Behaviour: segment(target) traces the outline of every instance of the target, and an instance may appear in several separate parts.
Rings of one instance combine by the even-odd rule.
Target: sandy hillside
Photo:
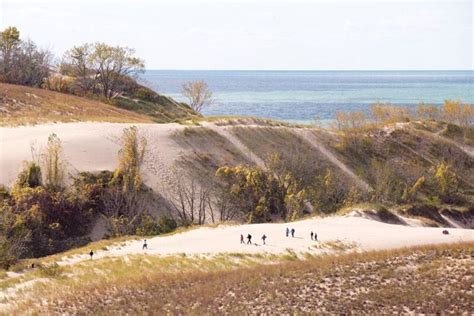
[[[417,227],[387,224],[364,218],[351,216],[333,217],[308,219],[291,223],[279,223],[236,225],[221,225],[215,228],[203,227],[190,231],[163,237],[155,237],[148,240],[148,250],[142,250],[143,241],[129,241],[125,245],[109,247],[106,251],[94,248],[96,258],[111,256],[124,256],[132,254],[152,254],[156,255],[189,254],[250,253],[266,253],[281,254],[291,250],[297,253],[324,253],[338,248],[340,250],[356,250],[361,251],[390,249],[421,245],[474,241],[474,230],[466,229],[449,229],[450,235],[442,235],[443,228]],[[86,253],[62,260],[62,264],[70,264],[83,260],[90,259]],[[252,244],[240,244],[240,234],[245,236],[252,234]],[[286,237],[286,227],[295,229],[295,237]],[[311,231],[317,232],[318,241],[311,240],[310,235]],[[266,246],[262,244],[261,238],[264,233],[267,237]]]
[[[174,131],[185,128],[178,124],[135,124],[113,123],[89,123],[64,123],[17,127],[0,127],[0,149],[1,153],[0,166],[0,184],[12,185],[21,169],[23,161],[32,159],[31,146],[35,146],[37,153],[44,147],[50,134],[55,132],[63,143],[64,155],[69,165],[69,171],[73,173],[77,171],[88,171],[111,170],[115,169],[117,165],[117,154],[120,148],[120,139],[123,129],[133,125],[138,127],[141,134],[147,138],[150,154],[147,158],[145,180],[147,184],[156,189],[166,181],[167,172],[183,149],[171,140],[170,136]]]
[[[141,134],[146,137],[148,145],[148,153],[146,157],[145,169],[143,177],[146,184],[154,190],[166,194],[166,188],[173,184],[172,176],[174,163],[185,156],[191,157],[202,148],[196,148],[191,144],[178,143],[174,134],[185,131],[189,127],[175,123],[159,124],[149,124],[86,122],[76,123],[52,123],[40,125],[15,127],[0,127],[0,184],[11,186],[15,180],[25,160],[32,160],[32,145],[39,153],[45,146],[49,135],[54,133],[63,141],[64,156],[69,165],[69,172],[73,174],[78,171],[89,171],[112,170],[117,167],[117,154],[120,148],[120,137],[124,128],[137,125]],[[215,155],[215,159],[221,163],[230,162],[224,158],[231,152],[237,157],[242,157],[237,163],[245,163],[244,159],[255,165],[264,166],[263,160],[242,143],[226,126],[219,126],[213,123],[203,122],[203,128],[216,132],[227,144],[229,151],[224,148],[216,148],[217,143],[211,143],[217,139],[207,139],[208,145],[207,153]],[[318,141],[313,137],[313,142],[307,145],[315,147],[323,156],[327,157],[334,168],[339,169],[345,174],[354,179],[355,183],[366,189],[368,185],[321,144],[313,144]],[[306,132],[302,129],[284,128],[299,134]],[[260,127],[247,125],[253,128]]]

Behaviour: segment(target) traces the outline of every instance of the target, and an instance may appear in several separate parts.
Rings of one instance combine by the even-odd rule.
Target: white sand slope
[[[150,155],[147,158],[144,177],[146,183],[154,189],[166,184],[169,179],[169,171],[174,162],[180,155],[183,149],[171,139],[170,134],[185,127],[178,124],[129,124],[107,123],[64,123],[16,127],[0,127],[0,184],[12,185],[21,169],[23,161],[32,159],[30,147],[34,145],[38,152],[45,147],[48,137],[51,133],[56,133],[63,143],[65,159],[69,162],[69,171],[88,171],[111,170],[115,169],[117,165],[117,155],[120,148],[119,141],[124,128],[134,125],[138,127],[141,134],[147,138]]]
[[[107,250],[93,249],[95,253],[94,258],[101,258],[111,256],[125,256],[133,254],[162,255],[182,254],[195,255],[199,254],[212,255],[222,253],[263,253],[281,254],[286,253],[289,249],[297,253],[311,253],[316,254],[331,251],[330,243],[336,242],[347,247],[347,250],[356,250],[361,251],[390,249],[420,245],[474,241],[474,230],[464,229],[449,229],[450,235],[442,235],[443,228],[413,227],[408,226],[387,224],[359,217],[346,216],[309,219],[291,223],[279,223],[236,225],[222,225],[216,228],[204,227],[173,235],[162,237],[155,237],[148,240],[148,250],[142,250],[143,241],[129,241],[123,246],[112,246]],[[60,264],[70,264],[89,259],[89,255],[86,253],[65,259]],[[240,234],[246,237],[248,233],[252,235],[252,245],[240,244]],[[295,237],[286,237],[286,227],[296,229]],[[311,240],[310,235],[311,230],[318,233],[318,242]],[[262,244],[261,237],[264,233],[268,237],[266,246]]]

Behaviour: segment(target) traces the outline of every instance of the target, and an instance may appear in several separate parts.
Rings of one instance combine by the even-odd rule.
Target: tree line
[[[87,43],[76,46],[66,51],[62,57],[56,58],[50,50],[39,48],[32,40],[21,40],[19,30],[15,27],[8,27],[0,33],[0,82],[38,87],[82,96],[99,97],[108,102],[125,93],[131,93],[135,96],[147,99],[153,100],[154,93],[136,83],[137,75],[144,72],[145,68],[144,60],[136,56],[134,49],[127,47],[110,45],[105,43]],[[209,105],[213,102],[212,92],[204,81],[198,80],[194,82],[185,82],[182,87],[182,95],[188,99],[190,107],[197,112],[201,112],[203,108]]]

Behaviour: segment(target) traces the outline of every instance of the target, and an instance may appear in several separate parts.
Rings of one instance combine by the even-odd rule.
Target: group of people
[[[252,244],[252,235],[249,233],[247,236],[247,242],[245,242],[244,236],[242,233],[240,236],[240,243],[243,244]],[[290,237],[290,233],[292,237],[295,237],[295,230],[293,227],[292,229],[286,228],[286,237]],[[317,233],[311,231],[311,240],[318,241],[317,238]],[[145,239],[143,243],[142,249],[144,250],[149,248],[148,247],[147,240]],[[267,237],[264,233],[261,238],[263,245],[266,245],[266,241]],[[92,259],[94,254],[93,250],[91,250],[89,254],[91,259]]]
[[[291,231],[290,230],[289,228],[286,228],[286,237],[289,237],[290,233],[291,232],[291,236],[294,237],[295,231],[294,227],[293,229],[292,227]]]
[[[243,234],[240,235],[240,243],[243,244],[252,244],[252,235],[249,233],[247,236],[247,242],[245,242],[245,239]],[[291,237],[295,237],[295,232],[296,232],[294,228],[290,228],[292,229],[286,228],[286,237],[289,237],[291,233]],[[318,241],[317,233],[312,231],[311,232],[310,234],[311,240]],[[266,241],[267,237],[264,233],[261,238],[264,245],[266,244]]]
[[[247,242],[246,244],[252,244],[252,236],[253,235],[249,234],[247,236]],[[240,236],[240,242],[241,244],[245,244],[245,243],[244,237],[242,233]],[[265,233],[261,238],[264,245],[266,244],[267,235],[266,237]]]

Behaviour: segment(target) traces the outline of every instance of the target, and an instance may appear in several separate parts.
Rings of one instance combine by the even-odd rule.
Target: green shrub
[[[178,226],[176,220],[172,217],[168,215],[164,214],[159,217],[157,221],[159,233],[162,234],[169,233],[175,230]]]
[[[165,214],[160,215],[158,219],[156,220],[151,216],[147,214],[143,214],[140,218],[140,223],[136,230],[136,235],[147,236],[163,234],[173,232],[177,227],[177,223],[175,219],[169,215]]]

